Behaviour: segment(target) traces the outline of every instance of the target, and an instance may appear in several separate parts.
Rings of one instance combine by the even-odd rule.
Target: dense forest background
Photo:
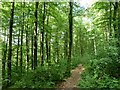
[[[117,2],[96,2],[90,7],[86,9],[80,6],[80,4],[76,2],[1,2],[2,7],[0,7],[1,12],[0,41],[0,47],[1,53],[0,59],[3,63],[0,63],[2,67],[2,87],[5,88],[55,88],[57,83],[70,76],[71,75],[70,70],[74,68],[79,64],[81,64],[86,68],[82,74],[81,79],[78,85],[81,88],[120,88],[120,2],[116,1]]]

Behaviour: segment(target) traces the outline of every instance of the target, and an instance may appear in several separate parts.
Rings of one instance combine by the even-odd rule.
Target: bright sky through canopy
[[[85,8],[89,7],[94,3],[99,0],[79,0],[81,6],[85,7]]]

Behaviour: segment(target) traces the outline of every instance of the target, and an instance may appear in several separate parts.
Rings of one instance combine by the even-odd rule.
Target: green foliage
[[[56,83],[60,81],[69,76],[70,76],[67,65],[68,65],[70,69],[74,69],[78,64],[82,64],[85,68],[85,72],[82,74],[82,78],[79,84],[80,87],[89,88],[120,88],[120,62],[118,50],[120,46],[118,38],[114,38],[115,34],[115,27],[119,36],[119,14],[118,10],[115,10],[115,4],[117,3],[111,2],[111,6],[109,2],[104,3],[98,2],[94,4],[92,8],[85,9],[80,7],[78,3],[73,3],[73,14],[74,15],[70,16],[70,10],[69,3],[65,2],[45,2],[45,8],[43,3],[39,3],[38,8],[38,19],[36,20],[35,16],[35,2],[15,2],[14,14],[12,32],[12,55],[8,52],[10,44],[8,41],[10,41],[9,34],[11,11],[12,4],[9,2],[1,2],[2,7],[0,8],[1,12],[1,17],[2,23],[1,21],[0,40],[0,53],[2,53],[2,62],[5,62],[5,67],[2,67],[5,73],[5,75],[2,82],[3,86],[7,86],[8,80],[13,85],[9,88],[50,88],[55,87]],[[74,37],[70,38],[71,34],[69,32],[69,27],[71,20],[69,22],[69,17],[73,17],[73,36]],[[34,56],[38,55],[36,60],[38,64],[36,70],[32,70],[32,68],[35,64],[35,60]],[[9,60],[7,60],[9,55],[12,56],[11,65],[9,68],[7,64]],[[72,58],[69,66],[69,60],[64,59],[69,57],[70,50],[72,54]],[[10,74],[11,72],[11,80],[8,79],[8,70],[11,69]],[[44,65],[40,67],[42,56],[44,57],[43,61]],[[35,36],[34,32],[36,26],[38,32]],[[70,48],[70,40],[73,42],[71,50]],[[35,20],[37,23],[35,27],[35,22]],[[37,46],[33,46],[36,44],[37,42]],[[33,49],[37,47],[37,50]],[[22,69],[20,66],[22,63]],[[44,18],[44,13],[45,15],[45,21]],[[21,72],[20,68],[22,70],[22,74]],[[37,54],[33,53],[36,52]],[[23,30],[23,35],[22,33]],[[22,39],[23,36],[23,41]]]
[[[55,84],[59,81],[63,80],[66,76],[65,77],[66,67],[66,62],[60,62],[59,64],[55,64],[48,67],[44,66],[42,67],[38,67],[34,72],[34,70],[29,72],[25,74],[24,75],[18,82],[17,80],[19,79],[16,77],[17,79],[14,85],[9,88],[51,88],[55,87]]]
[[[55,88],[57,83],[62,81],[63,79],[68,77],[69,75],[68,76],[66,72],[67,68],[66,70],[67,66],[67,60],[63,60],[65,59],[59,61],[59,63],[51,64],[49,65],[51,66],[44,66],[40,67],[42,66],[38,67],[34,72],[34,70],[30,70],[30,71],[26,73],[24,72],[23,76],[21,77],[19,73],[20,73],[19,70],[17,72],[13,72],[12,75],[13,76],[15,77],[12,80],[13,85],[10,87],[8,88]],[[72,62],[71,67],[71,69],[76,67],[80,62],[80,56],[78,56],[76,57],[78,58],[74,57],[74,62]]]
[[[74,57],[71,62],[71,69],[74,69],[76,66],[77,68],[77,66],[80,62],[80,58],[82,57],[78,55]]]
[[[120,73],[119,74],[120,69],[119,67],[120,63],[117,61],[120,61],[116,58],[118,57],[113,55],[115,54],[112,54],[112,56],[111,58],[111,53],[113,53],[113,52],[116,53],[116,52],[115,48],[111,46],[111,47],[108,48],[104,51],[102,51],[100,50],[95,57],[90,60],[89,61],[86,67],[86,69],[84,73],[82,74],[82,78],[79,83],[78,86],[82,88],[120,88],[120,77],[119,79]],[[115,58],[114,60],[113,57],[115,57]]]
[[[78,58],[80,65],[81,63],[84,67],[88,67],[90,63],[90,60],[94,57],[92,55],[88,54],[84,54],[83,56],[79,56],[79,60]]]
[[[9,55],[12,57],[11,61],[11,65],[9,68],[7,64],[9,60],[6,60],[5,65],[5,67],[2,67],[5,72],[5,75],[3,81],[3,87],[7,87],[8,81],[11,82],[11,88],[27,88],[54,87],[57,82],[62,80],[67,77],[71,75],[65,72],[67,72],[67,64],[68,66],[67,60],[64,59],[69,57],[69,49],[69,45],[68,47],[69,41],[69,16],[70,10],[69,3],[65,2],[48,2],[50,3],[45,2],[45,6],[44,8],[44,3],[39,3],[38,8],[37,17],[37,38],[36,40],[34,31],[36,26],[35,25],[36,18],[35,17],[35,2],[26,2],[18,3],[20,2],[15,2],[14,9],[13,21],[12,34],[12,45],[11,50],[12,48],[12,54],[10,55],[8,51],[9,49],[9,44],[11,43],[8,43],[9,39],[10,27],[10,21],[11,13],[12,3],[6,2],[1,2],[2,6],[0,9],[1,9],[2,22],[0,23],[2,24],[1,31],[1,37],[3,44],[1,47],[3,50],[7,50],[6,53],[1,56],[1,57],[5,57],[7,59]],[[73,18],[76,23],[76,27],[75,27],[73,32],[77,37],[77,38],[73,37],[74,44],[78,43],[79,39],[78,40],[76,39],[80,37],[75,33],[78,33],[79,26],[83,27],[81,29],[85,28],[84,27],[82,23],[82,17],[78,17],[84,14],[82,7],[78,7],[77,3],[74,3],[73,16],[79,18],[79,20]],[[73,58],[71,64],[70,69],[75,68],[79,63],[79,56],[74,56],[72,52],[72,54]],[[35,52],[37,51],[37,63],[38,65],[35,71],[33,68],[35,65],[35,60],[34,56],[36,56]],[[8,77],[8,69],[11,69],[10,73],[11,75],[11,80],[7,79]],[[44,64],[45,65],[41,66],[40,65],[42,62],[42,54],[44,58],[43,62]],[[37,41],[37,50],[34,50],[35,46],[35,41]],[[42,19],[44,19],[44,15],[42,14],[45,14],[45,21]],[[7,43],[5,44],[4,43],[5,41]],[[42,48],[42,44],[44,44],[43,46]]]
[[[93,74],[95,75],[92,75],[89,71],[88,73],[87,71],[82,74],[82,79],[80,81],[78,85],[80,88],[120,88],[120,80],[113,77],[108,76],[110,75],[104,74],[102,76],[98,77],[99,74],[97,72]]]

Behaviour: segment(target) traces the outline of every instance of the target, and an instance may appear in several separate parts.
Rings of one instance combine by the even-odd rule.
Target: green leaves
[[[118,63],[117,60],[118,62],[117,58],[115,59],[116,56],[113,55],[114,48],[113,47],[109,47],[109,46],[107,47],[112,49],[109,52],[109,48],[108,51],[105,52],[100,50],[99,52],[100,52],[103,54],[98,53],[97,57],[94,60],[94,58],[90,60],[90,62],[87,61],[88,63],[86,67],[86,71],[82,74],[82,78],[79,83],[78,86],[80,86],[82,88],[120,88],[119,83],[120,85],[120,81],[118,76],[120,75],[118,71],[119,67],[120,66],[116,63]],[[113,59],[112,57],[108,57],[108,54],[109,56],[111,52],[112,54],[110,55],[114,57]],[[105,56],[102,56],[103,55]]]

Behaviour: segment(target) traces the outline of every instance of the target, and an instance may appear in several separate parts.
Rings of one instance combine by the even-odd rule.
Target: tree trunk
[[[33,50],[33,31],[31,27],[32,32],[31,30],[32,34],[31,35],[31,65],[32,63],[31,68],[34,69],[34,65],[33,58],[34,55],[32,54],[34,53]]]
[[[42,21],[43,25],[43,28],[41,32],[42,33],[42,37],[41,48],[42,51],[41,56],[42,60],[41,58],[41,66],[45,65],[44,64],[44,29],[45,17],[45,3],[44,1],[44,6],[43,19],[43,23]]]
[[[66,29],[64,36],[64,41],[65,39],[64,46],[64,59],[66,59],[67,61],[68,57],[68,33]]]
[[[72,15],[73,5],[72,0],[70,0],[69,4],[70,6],[69,20],[69,54],[68,59],[69,57],[68,61],[68,65],[67,70],[68,68],[68,73],[70,73],[70,70],[71,66],[70,68],[71,64],[70,66],[71,62],[72,50],[73,37],[72,32],[73,34],[73,20]]]
[[[26,68],[28,72],[29,66],[29,42],[28,29],[29,29],[27,24],[26,33],[26,60],[27,58],[26,63]]]
[[[36,2],[35,8],[35,12],[34,16],[35,14],[35,19],[34,24],[35,22],[35,28],[34,33],[35,31],[34,36],[34,71],[36,69],[37,65],[37,14],[38,4],[40,3]]]
[[[10,20],[9,34],[9,44],[8,57],[8,64],[7,62],[8,68],[8,81],[9,79],[8,83],[8,87],[11,83],[11,65],[12,51],[12,37],[13,25],[14,11],[14,2],[12,2],[12,6],[11,13],[10,17],[11,15]]]
[[[46,51],[47,63],[49,63],[49,52],[48,39],[48,32],[46,32]],[[47,18],[47,25],[48,27],[49,19],[49,15]]]
[[[48,54],[49,60],[49,64],[48,62],[49,66],[51,62],[51,43],[50,45],[51,39],[51,31],[49,37],[48,50],[49,53]]]
[[[59,46],[58,33],[58,29],[57,27],[56,33],[55,46],[55,51],[56,55],[55,60],[58,64],[59,60]]]
[[[118,55],[119,57],[118,58],[120,59],[120,2],[119,2],[118,15]]]
[[[113,25],[114,31],[114,35],[116,39],[117,37],[117,26],[116,22],[117,18],[116,20],[117,16],[116,18],[117,14],[118,6],[118,2],[115,2],[114,7],[114,8],[113,21],[114,21]]]
[[[16,72],[18,69],[18,65],[19,53],[19,47],[20,35],[20,31],[19,29],[18,41],[17,52],[16,65]]]
[[[80,54],[82,57],[83,53],[83,46],[82,42],[83,44],[82,32],[80,27],[79,39],[80,41]]]
[[[7,36],[7,41],[6,43],[4,38],[4,42],[2,43],[4,43],[2,53],[3,51],[2,64],[2,80],[6,79],[5,78],[5,71],[6,67],[5,69],[6,63],[6,59],[7,51],[7,47],[8,43],[7,45],[8,41],[8,37]]]
[[[23,13],[23,19],[22,23],[21,36],[21,44],[20,53],[21,51],[20,56],[20,71],[22,75],[22,70],[23,58],[23,36],[24,24],[24,11]],[[24,1],[24,6],[22,8],[26,7],[25,6],[25,2]],[[22,3],[21,2],[21,4],[22,4]]]
[[[110,39],[112,36],[112,29],[111,27],[112,23],[111,25],[112,19],[112,5],[110,1],[110,11],[109,24],[109,35]]]

